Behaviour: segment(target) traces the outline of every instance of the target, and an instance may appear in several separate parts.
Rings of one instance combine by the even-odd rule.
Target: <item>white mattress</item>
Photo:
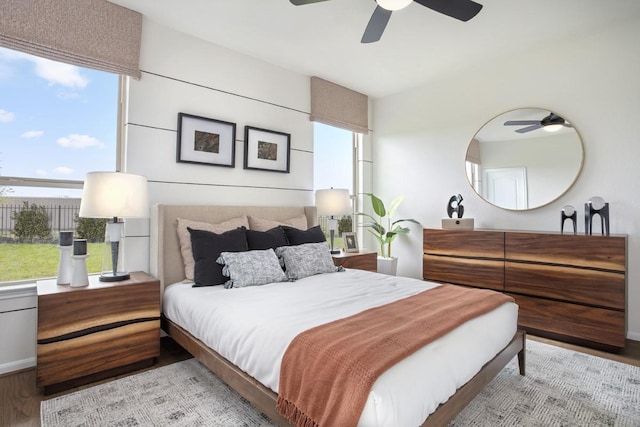
[[[163,310],[166,316],[273,391],[277,392],[281,360],[288,345],[296,335],[305,330],[358,312],[412,295],[438,285],[419,280],[348,269],[344,272],[317,275],[293,282],[276,283],[262,286],[224,290],[222,286],[194,288],[189,284],[180,283],[165,287]],[[511,340],[516,330],[518,307],[513,303],[507,303],[486,314],[467,322],[443,337],[431,343],[385,372],[374,384],[358,426],[418,426],[442,403],[446,402],[457,389],[468,381]]]

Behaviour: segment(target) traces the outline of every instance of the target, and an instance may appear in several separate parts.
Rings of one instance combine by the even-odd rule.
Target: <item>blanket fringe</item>
[[[291,422],[297,427],[320,427],[314,420],[310,418],[305,414],[293,403],[281,397],[278,397],[276,405],[276,410],[284,417]]]

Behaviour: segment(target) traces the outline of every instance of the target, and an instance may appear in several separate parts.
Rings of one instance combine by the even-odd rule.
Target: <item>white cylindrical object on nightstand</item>
[[[72,246],[58,246],[59,251],[60,249],[59,265],[57,277],[57,285],[68,285],[71,283],[72,271],[72,263],[71,252],[73,248]]]
[[[87,254],[83,255],[73,255],[72,257],[74,261],[73,264],[73,271],[70,286],[73,287],[84,287],[89,285],[88,272],[87,273],[86,258],[90,255]]]

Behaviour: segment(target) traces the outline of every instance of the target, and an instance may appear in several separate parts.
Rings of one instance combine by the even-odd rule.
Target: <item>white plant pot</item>
[[[398,259],[395,257],[388,258],[377,256],[377,272],[380,273],[395,276],[397,271],[397,263]]]

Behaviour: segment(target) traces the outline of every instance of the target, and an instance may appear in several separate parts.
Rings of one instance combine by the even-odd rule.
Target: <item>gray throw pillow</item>
[[[281,258],[284,263],[287,277],[291,280],[295,280],[321,273],[329,273],[344,270],[335,266],[330,251],[327,241],[320,243],[310,243],[293,246],[280,247],[276,249],[276,254]]]
[[[225,284],[225,288],[234,288],[263,285],[270,283],[287,281],[288,280],[280,265],[278,258],[272,248],[265,250],[257,250],[242,252],[222,252],[216,262],[224,265],[222,274],[230,278]]]

